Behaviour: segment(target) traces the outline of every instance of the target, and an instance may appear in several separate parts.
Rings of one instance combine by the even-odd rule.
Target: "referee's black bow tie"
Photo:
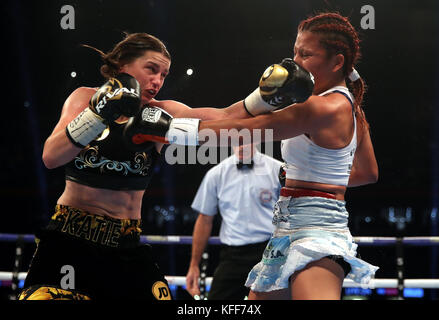
[[[247,168],[251,169],[252,168],[254,164],[253,160],[251,160],[251,162],[247,164],[239,162],[237,164],[237,168],[240,169]]]

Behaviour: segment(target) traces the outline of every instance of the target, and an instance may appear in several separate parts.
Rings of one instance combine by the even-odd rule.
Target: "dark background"
[[[320,11],[335,10],[347,16],[360,33],[363,58],[357,68],[368,85],[364,108],[369,122],[380,171],[379,183],[347,190],[347,196],[351,231],[354,236],[421,236],[438,235],[438,218],[431,209],[438,207],[439,178],[438,41],[438,4],[435,0],[403,1],[347,1],[290,1],[196,0],[186,1],[156,0],[2,1],[2,50],[2,109],[4,116],[0,127],[1,157],[0,200],[3,206],[0,225],[0,233],[33,233],[47,222],[64,187],[63,168],[49,170],[44,167],[41,157],[44,142],[58,121],[63,102],[72,91],[80,86],[99,86],[104,82],[99,72],[101,61],[96,53],[79,45],[88,44],[107,52],[123,38],[123,31],[151,33],[165,42],[173,58],[170,74],[157,98],[179,100],[193,107],[207,106],[224,107],[242,99],[256,87],[260,76],[267,66],[291,56],[298,23],[309,15]],[[162,160],[144,198],[142,217],[144,234],[169,234],[190,235],[197,215],[189,207],[202,178],[211,165],[168,165]],[[433,246],[406,250],[406,278],[437,278],[437,250]],[[157,246],[158,259],[166,274],[184,275],[189,261],[189,247]],[[361,252],[364,259],[381,267],[377,278],[395,278],[395,252],[392,248],[364,247]],[[64,30],[59,23],[64,15],[60,12],[62,5],[72,5],[75,10],[75,30]],[[361,8],[366,4],[375,8],[375,29],[361,30]],[[3,243],[0,255],[1,271],[11,270],[13,261],[13,249]],[[215,265],[216,250],[212,248],[211,268]],[[186,75],[188,67],[195,71],[191,77]],[[280,159],[277,143],[274,156]],[[70,75],[73,70],[78,74],[74,79]]]

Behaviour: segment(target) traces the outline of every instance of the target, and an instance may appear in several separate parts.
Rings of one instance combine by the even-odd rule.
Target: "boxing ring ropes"
[[[363,284],[357,283],[349,279],[344,279],[343,288],[351,288],[360,287],[364,289],[389,288],[394,288],[398,289],[398,296],[402,299],[404,288],[414,288],[435,289],[439,289],[439,279],[404,279],[404,261],[403,246],[439,246],[439,236],[399,237],[363,237],[354,237],[354,241],[360,246],[395,246],[396,252],[396,260],[397,278],[372,279],[368,284]],[[8,234],[4,233],[0,235],[0,241],[5,242],[15,242],[16,245],[14,267],[12,272],[0,271],[0,280],[12,281],[12,289],[17,290],[19,281],[25,279],[27,272],[19,272],[21,264],[24,243],[32,243],[35,239],[34,235],[26,234]],[[140,242],[144,244],[157,245],[192,245],[192,236],[173,236],[141,235]],[[204,253],[201,265],[201,270],[200,288],[202,291],[211,284],[212,277],[206,277],[205,272],[207,263],[208,255]],[[175,276],[167,275],[166,278],[170,286],[185,286],[185,276]],[[221,245],[219,237],[209,237],[208,245]]]

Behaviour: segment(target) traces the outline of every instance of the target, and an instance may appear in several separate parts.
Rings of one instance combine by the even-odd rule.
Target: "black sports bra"
[[[103,132],[99,137],[91,142],[71,161],[65,165],[65,175],[66,179],[81,184],[97,188],[116,190],[142,190],[146,189],[152,177],[154,167],[159,155],[155,148],[155,144],[152,141],[150,147],[147,151],[138,152],[128,149],[122,138],[122,132],[125,124],[113,122]]]

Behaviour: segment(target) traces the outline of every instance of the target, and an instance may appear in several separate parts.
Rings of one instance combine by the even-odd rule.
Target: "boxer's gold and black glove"
[[[289,58],[285,58],[280,64],[274,64],[267,68],[260,79],[259,87],[244,100],[244,105],[249,114],[254,116],[280,109],[293,104],[306,101],[312,94],[314,87],[314,80],[313,75]]]
[[[89,144],[89,142],[95,139],[107,126],[111,122],[123,115],[129,117],[133,116],[139,112],[141,104],[140,89],[139,84],[135,78],[125,73],[121,73],[117,77],[111,78],[102,86],[98,90],[90,99],[88,107],[83,110],[80,114],[67,125],[66,129],[66,133],[71,142],[77,146],[82,148]]]

